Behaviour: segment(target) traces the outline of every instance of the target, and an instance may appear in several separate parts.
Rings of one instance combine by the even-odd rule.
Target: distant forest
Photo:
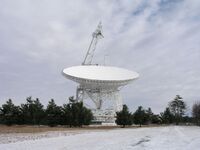
[[[14,104],[12,100],[10,99],[3,104],[0,108],[0,124],[11,125],[41,125],[56,126],[61,125],[71,127],[81,127],[84,125],[91,125],[93,117],[92,111],[84,106],[82,102],[77,102],[73,97],[69,97],[69,103],[63,104],[63,106],[58,106],[52,98],[46,107],[42,104],[38,98],[34,99],[31,97],[27,97],[26,102],[18,106]],[[180,124],[191,125],[195,124],[200,126],[200,102],[193,103],[192,112],[192,116],[185,115],[186,108],[187,108],[185,103],[183,99],[180,95],[176,95],[176,97],[171,101],[169,103],[165,110],[159,114],[154,114],[150,108],[145,109],[141,106],[134,112],[129,112],[128,106],[124,105],[122,111],[116,113],[116,124],[124,127],[128,125],[132,125],[134,124],[140,126],[144,125],[157,124],[174,124],[178,125]]]

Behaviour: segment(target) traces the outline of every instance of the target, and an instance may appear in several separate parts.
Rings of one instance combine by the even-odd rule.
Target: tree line
[[[91,124],[93,117],[92,111],[84,106],[82,102],[77,102],[73,97],[69,97],[69,102],[60,106],[57,105],[53,99],[49,101],[46,108],[42,104],[38,98],[34,99],[31,97],[27,97],[26,102],[18,106],[14,104],[12,100],[10,99],[4,104],[0,107],[0,124],[13,125],[15,124],[20,125],[47,125],[52,126],[63,125],[71,127],[80,127],[83,125],[87,125]],[[116,113],[116,124],[123,126],[135,124],[141,126],[141,125],[158,124],[171,124],[190,123],[200,125],[200,102],[195,103],[192,108],[192,116],[185,115],[186,109],[186,105],[181,96],[177,95],[172,101],[171,100],[165,110],[159,114],[154,114],[151,109],[152,108],[145,109],[140,105],[135,112],[131,113],[126,105],[123,105],[122,111]]]
[[[139,106],[135,112],[131,113],[126,105],[123,105],[123,110],[119,112],[117,112],[116,121],[117,124],[122,126],[123,127],[127,126],[125,125],[130,125],[135,124],[141,126],[141,125],[156,124],[174,124],[179,125],[180,123],[189,124],[195,124],[200,125],[200,102],[195,103],[192,108],[192,116],[187,116],[185,113],[187,108],[185,103],[180,95],[176,95],[176,97],[171,101],[169,103],[165,110],[159,114],[154,114],[151,109],[152,108],[145,109],[141,106]]]
[[[26,98],[26,103],[19,105],[21,106],[17,106],[12,102],[11,98],[4,104],[0,108],[0,123],[2,124],[11,125],[15,124],[20,125],[47,125],[51,126],[62,125],[66,125],[70,127],[80,127],[83,125],[89,125],[93,117],[91,110],[87,109],[83,104],[82,102],[78,102],[72,97],[69,98],[69,103],[67,103],[62,106],[58,106],[52,98],[49,102],[45,110],[44,106],[43,106],[38,98],[34,99],[31,97]]]

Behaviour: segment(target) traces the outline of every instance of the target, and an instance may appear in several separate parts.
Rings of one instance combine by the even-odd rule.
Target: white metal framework
[[[102,108],[103,102],[109,100],[113,102],[113,105],[112,110],[116,112],[122,110],[122,99],[119,90],[117,88],[109,89],[102,89],[98,88],[94,89],[89,88],[80,86],[78,86],[76,92],[76,99],[79,101],[85,101],[83,100],[89,97],[93,102],[94,103],[97,110],[101,110]]]
[[[98,25],[96,30],[95,31],[94,33],[93,31],[92,38],[91,42],[87,51],[87,53],[83,62],[82,65],[90,65],[92,64],[92,60],[94,55],[94,50],[95,52],[96,46],[97,44],[99,39],[103,38],[102,31],[102,26],[101,21]]]
[[[92,100],[95,105],[95,109],[94,107],[92,110],[94,117],[94,122],[109,123],[114,123],[115,119],[115,113],[122,110],[122,99],[118,89],[102,89],[98,88],[96,89],[92,89],[80,86],[77,87],[77,92],[76,99],[79,101],[83,101],[84,103],[84,99],[88,98],[88,97]],[[102,109],[103,103],[110,101],[113,103],[113,107],[105,109]]]

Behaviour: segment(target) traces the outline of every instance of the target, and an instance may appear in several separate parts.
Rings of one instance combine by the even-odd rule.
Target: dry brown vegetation
[[[14,125],[12,126],[0,125],[0,134],[7,133],[37,133],[41,132],[56,131],[72,131],[89,130],[109,130],[113,129],[120,128],[120,126],[84,126],[81,128],[71,128],[63,126],[53,127],[43,126],[39,126],[23,125]],[[161,125],[159,125],[145,125],[142,127],[157,127]],[[138,128],[138,126],[128,126],[125,128]]]
[[[18,125],[10,126],[0,125],[0,133],[36,133],[40,132],[53,131],[60,131],[69,130],[68,128],[64,128],[56,127],[53,128],[45,126],[34,126]]]
[[[88,126],[84,126],[81,128],[71,128],[62,126],[56,127],[40,126],[18,125],[8,126],[4,125],[0,125],[0,134],[5,133],[37,133],[41,132],[56,131],[67,131],[84,130],[103,130],[117,128],[117,126],[94,126],[92,127]]]

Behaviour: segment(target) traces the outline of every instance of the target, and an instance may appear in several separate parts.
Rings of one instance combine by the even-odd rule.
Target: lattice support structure
[[[101,21],[98,25],[96,30],[95,31],[94,33],[93,31],[92,38],[92,39],[88,49],[86,55],[82,64],[83,65],[91,65],[92,63],[92,61],[96,47],[99,39],[103,38],[102,31],[102,26]]]
[[[105,122],[110,123],[115,121],[115,115],[117,111],[121,111],[122,109],[122,98],[118,89],[94,89],[86,88],[79,86],[78,88],[77,86],[76,99],[79,101],[83,101],[84,104],[84,99],[90,98],[95,105],[95,108],[92,109],[94,116],[94,121],[99,122]],[[110,100],[112,103],[112,108],[106,109],[102,108],[104,102],[105,103]]]

